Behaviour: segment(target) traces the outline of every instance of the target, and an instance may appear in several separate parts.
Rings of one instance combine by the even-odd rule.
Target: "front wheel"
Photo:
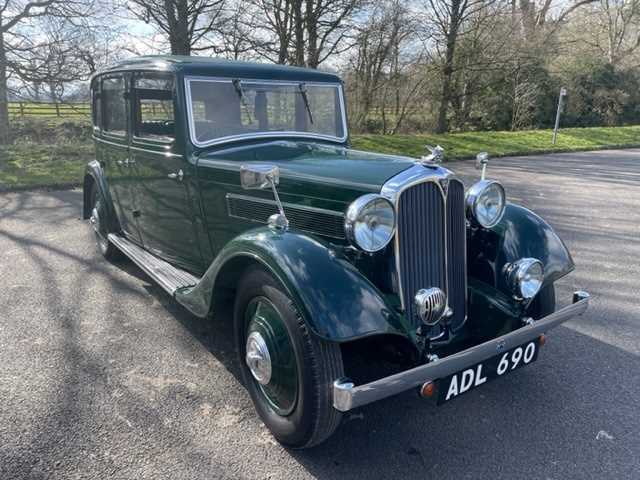
[[[340,348],[337,344],[320,339],[310,331],[296,306],[276,279],[260,267],[250,267],[239,283],[234,310],[235,341],[244,380],[257,412],[276,439],[283,444],[295,448],[306,448],[319,444],[330,436],[340,424],[341,413],[332,407],[332,383],[343,376],[343,366]]]

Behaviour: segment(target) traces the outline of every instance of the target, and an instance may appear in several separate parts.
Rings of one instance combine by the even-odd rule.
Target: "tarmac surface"
[[[81,191],[7,193],[0,195],[0,479],[115,479],[300,479],[304,478],[377,479],[515,479],[640,479],[640,149],[548,155],[498,159],[489,164],[489,176],[503,181],[509,198],[534,209],[555,227],[573,254],[578,269],[558,283],[558,303],[567,304],[574,289],[585,289],[593,295],[589,312],[552,331],[537,363],[489,384],[441,407],[422,401],[412,391],[349,413],[337,433],[325,444],[307,451],[290,451],[277,444],[260,422],[240,382],[224,313],[213,322],[198,319],[184,310],[130,262],[108,263],[98,254],[90,227],[80,219]],[[468,182],[479,176],[469,161],[448,164]]]

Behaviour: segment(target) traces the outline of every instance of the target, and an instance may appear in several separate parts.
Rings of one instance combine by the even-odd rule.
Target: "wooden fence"
[[[48,117],[89,117],[91,113],[91,108],[89,103],[65,103],[43,102],[9,102],[9,115],[12,117],[25,117],[29,116]]]

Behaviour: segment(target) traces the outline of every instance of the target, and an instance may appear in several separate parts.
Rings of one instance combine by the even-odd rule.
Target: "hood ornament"
[[[423,165],[438,165],[444,161],[444,149],[439,145],[434,147],[429,145],[425,145],[425,148],[430,152],[429,155],[423,156],[420,157],[419,162]]]

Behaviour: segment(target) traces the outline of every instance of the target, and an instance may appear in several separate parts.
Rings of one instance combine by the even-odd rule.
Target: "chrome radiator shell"
[[[381,193],[393,202],[396,209],[397,227],[394,242],[394,250],[396,274],[396,289],[401,301],[401,306],[408,319],[418,326],[420,321],[416,315],[413,297],[420,288],[440,287],[447,295],[447,302],[452,314],[446,321],[455,332],[466,321],[467,298],[466,247],[466,225],[464,207],[464,185],[450,171],[440,167],[429,167],[415,165],[389,180],[383,187]],[[441,326],[431,327],[430,337],[440,334]]]

